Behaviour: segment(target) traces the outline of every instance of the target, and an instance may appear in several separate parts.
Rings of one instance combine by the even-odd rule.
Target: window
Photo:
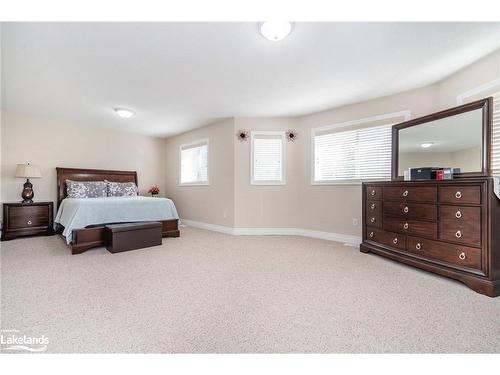
[[[500,176],[500,90],[492,95],[493,97],[493,117],[491,135],[492,135],[491,144],[491,167],[492,175],[496,176]]]
[[[208,139],[192,142],[194,143],[185,144],[180,146],[180,185],[208,185]]]
[[[312,184],[358,183],[363,180],[391,179],[391,155],[392,125],[409,119],[410,115],[409,111],[395,113],[382,115],[341,124],[314,129],[312,131]]]
[[[284,163],[285,157],[285,132],[260,131],[251,133],[251,163],[251,184],[256,185],[281,185],[285,184],[285,167]]]
[[[500,78],[499,78],[472,89],[457,96],[457,104],[459,105],[482,99],[491,96],[493,97],[493,104],[492,113],[493,117],[491,127],[491,174],[495,176],[500,176],[500,91],[498,91],[500,84]]]

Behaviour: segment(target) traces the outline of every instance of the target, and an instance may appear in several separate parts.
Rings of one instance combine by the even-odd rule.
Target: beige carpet
[[[28,335],[46,335],[49,339],[48,351],[55,352],[322,352],[500,352],[500,298],[493,299],[477,294],[459,283],[418,270],[332,242],[298,237],[274,236],[237,237],[184,227],[181,239],[164,239],[163,246],[112,255],[102,247],[73,257],[59,236],[15,240],[1,243],[2,329],[16,329]]]

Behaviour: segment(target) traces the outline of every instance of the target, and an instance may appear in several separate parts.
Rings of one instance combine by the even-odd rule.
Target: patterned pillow
[[[122,182],[124,183],[108,181],[106,179],[107,187],[107,197],[126,196],[138,196],[138,190],[137,185],[133,182]]]
[[[67,194],[69,198],[88,198],[107,197],[107,185],[105,181],[80,181],[66,180],[67,190]]]

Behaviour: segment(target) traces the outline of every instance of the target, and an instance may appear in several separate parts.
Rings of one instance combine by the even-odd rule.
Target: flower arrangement
[[[244,142],[242,141],[247,141],[249,137],[249,133],[248,131],[243,129],[244,130],[239,130],[236,135],[239,141]]]
[[[148,191],[151,195],[152,196],[158,195],[160,191],[159,187],[156,185],[152,185]]]
[[[298,135],[296,131],[295,130],[291,130],[289,129],[286,133],[287,140],[293,142],[297,139]]]

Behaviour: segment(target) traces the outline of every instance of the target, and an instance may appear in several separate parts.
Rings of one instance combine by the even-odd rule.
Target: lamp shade
[[[29,164],[18,164],[16,170],[16,177],[29,178],[37,178],[42,177],[41,174],[40,169],[38,166]]]

